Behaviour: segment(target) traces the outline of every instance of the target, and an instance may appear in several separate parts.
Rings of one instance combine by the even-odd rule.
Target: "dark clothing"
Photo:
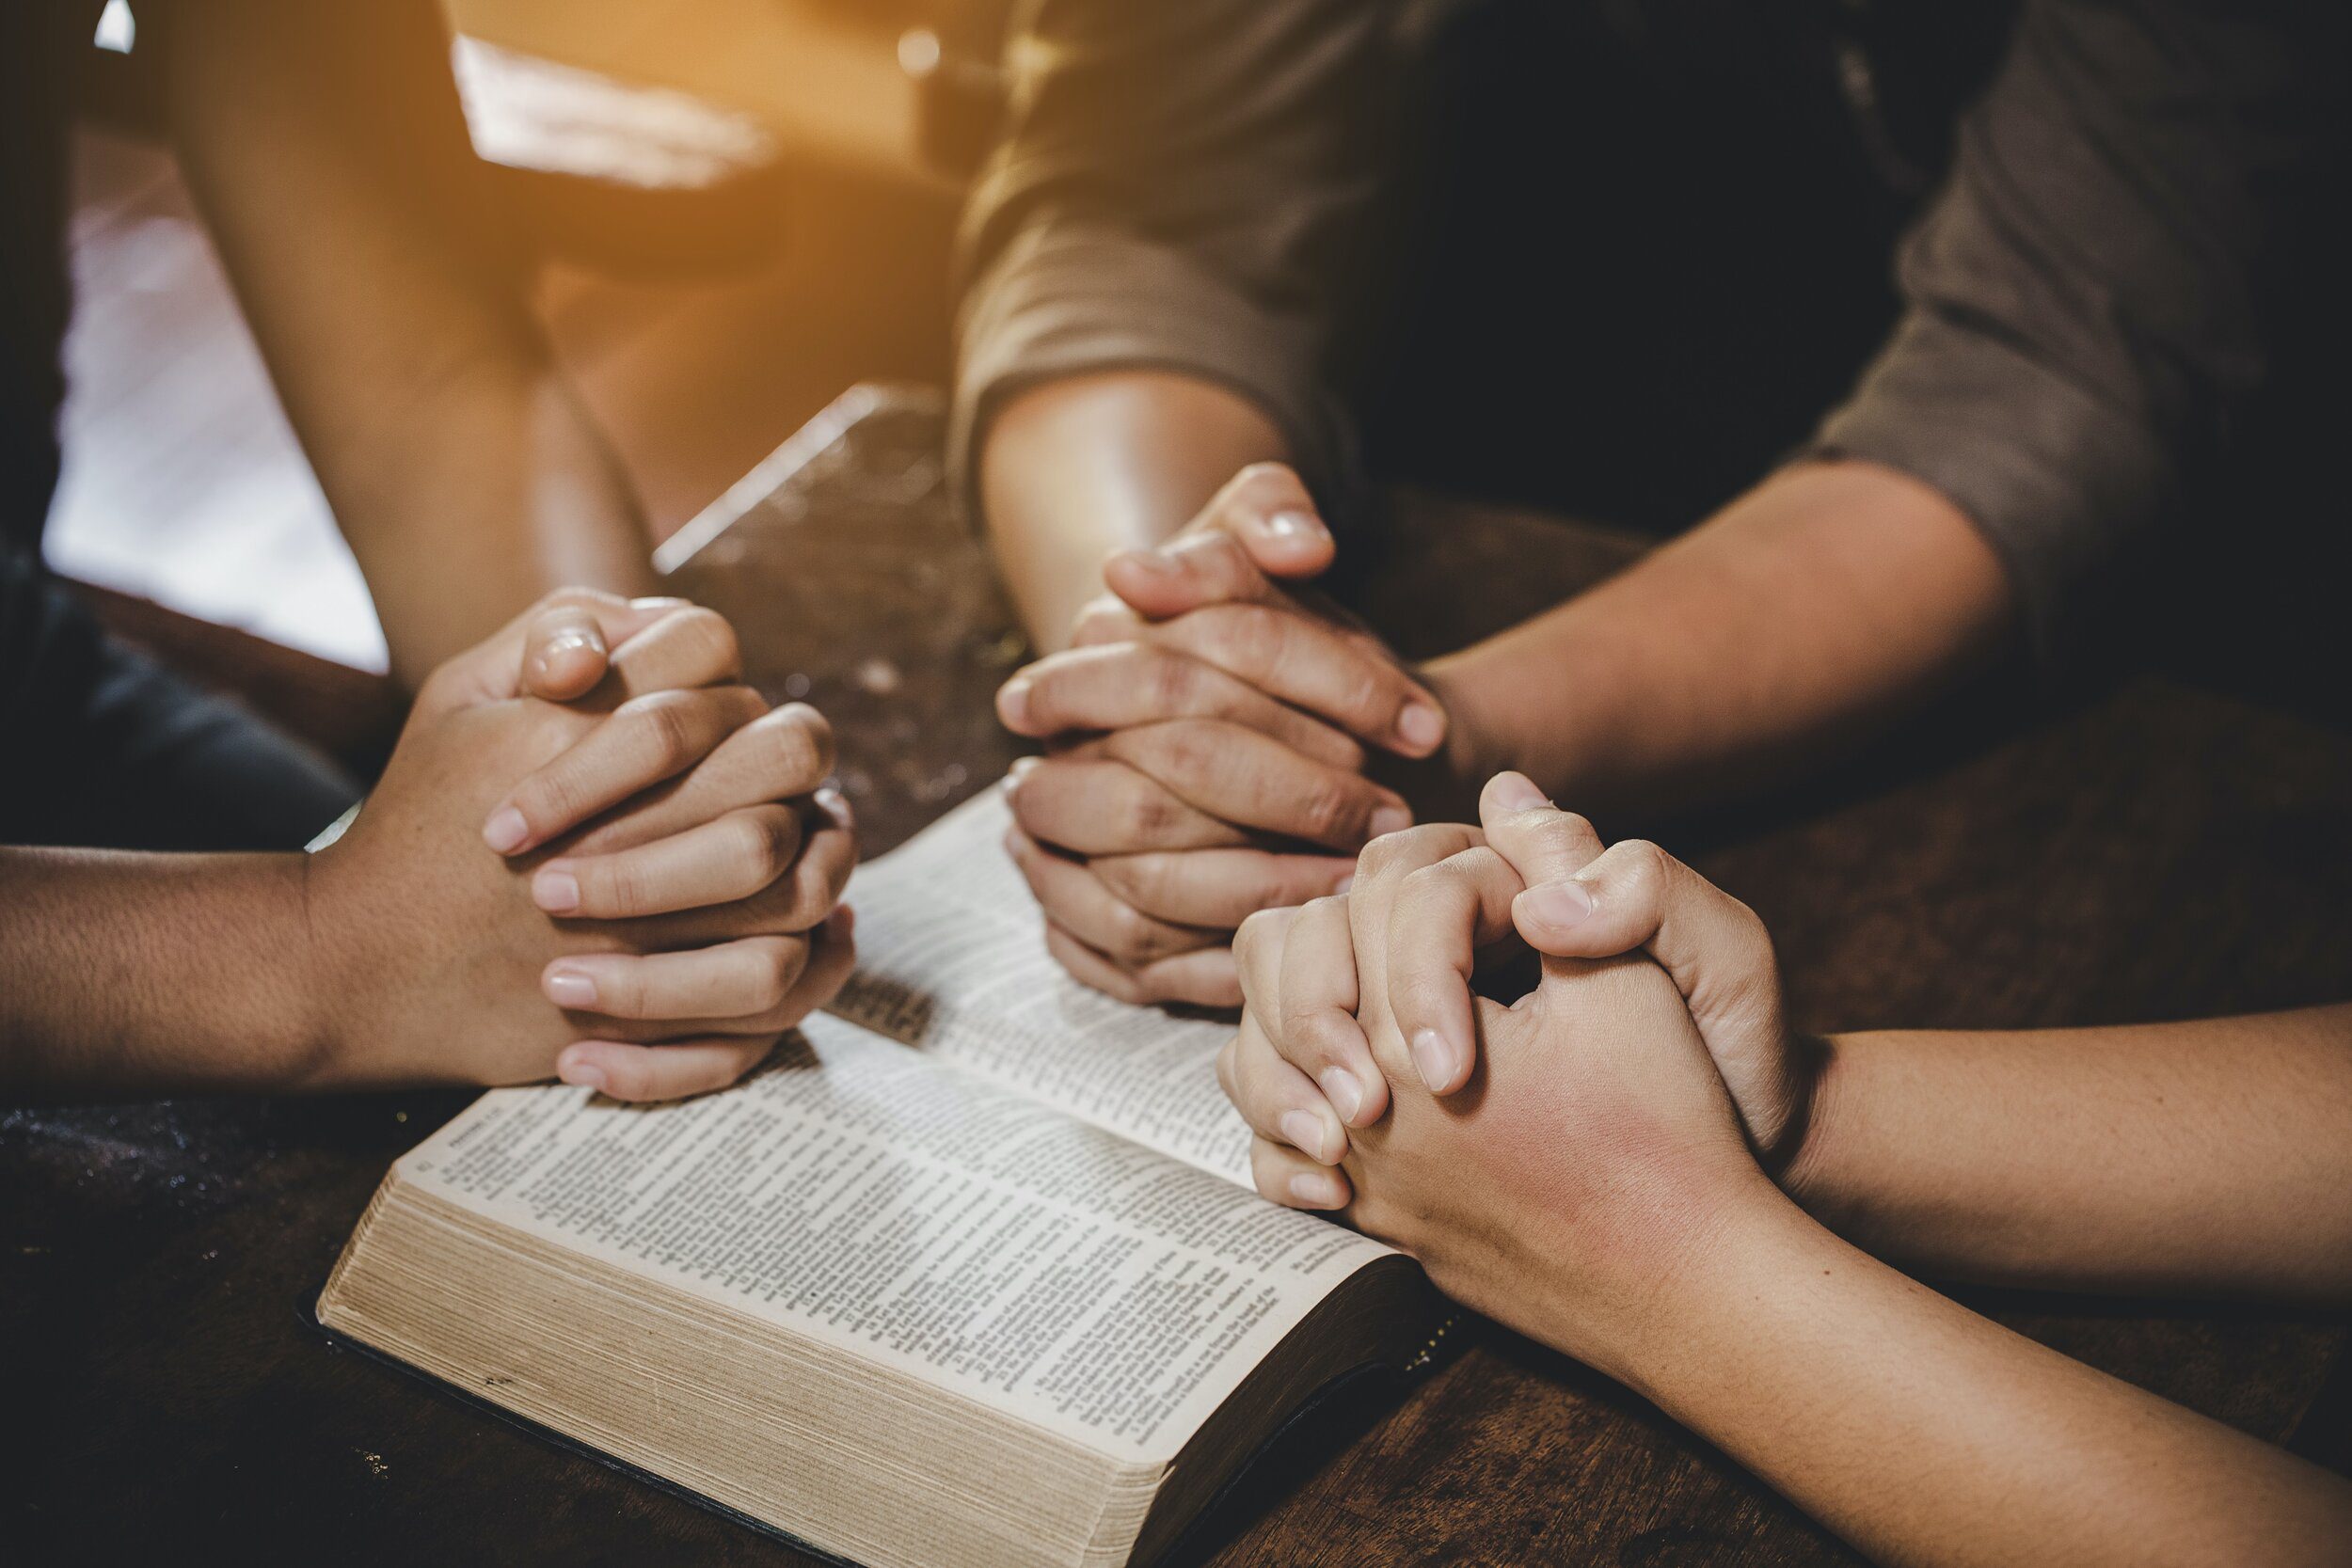
[[[963,237],[957,461],[993,405],[1024,385],[1092,369],[1160,365],[1235,387],[1276,418],[1319,491],[1344,508],[1359,443],[1373,471],[1543,500],[1644,526],[1683,527],[1793,450],[1843,451],[1916,473],[1957,501],[2003,556],[2043,645],[2085,580],[2229,474],[2256,401],[2304,344],[2298,301],[2342,179],[2346,8],[2325,0],[1189,0],[1182,7],[1029,0],[1005,141],[971,199]]]
[[[37,549],[59,467],[56,422],[66,389],[59,354],[70,311],[70,287],[64,241],[68,214],[71,131],[81,71],[101,6],[24,0],[0,13],[0,546]]]
[[[170,849],[297,849],[356,799],[356,792],[331,763],[232,705],[202,693],[102,633],[87,610],[45,574],[37,550],[59,467],[56,420],[66,391],[59,356],[71,306],[64,243],[74,89],[100,6],[25,0],[0,12],[0,843]]]
[[[354,801],[358,792],[332,764],[230,704],[191,688],[135,651],[105,637],[83,606],[22,553],[0,552],[0,732],[8,744],[0,770],[0,843],[183,850],[297,849]]]

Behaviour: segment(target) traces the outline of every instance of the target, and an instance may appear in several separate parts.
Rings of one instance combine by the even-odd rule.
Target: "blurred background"
[[[538,245],[536,300],[558,350],[635,482],[658,539],[674,531],[848,386],[867,378],[945,381],[947,372],[947,250],[961,182],[993,124],[992,61],[1006,0],[445,0],[469,131]],[[278,403],[168,145],[152,33],[142,55],[136,4],[111,0],[90,43],[86,113],[75,135],[71,252],[77,304],[68,342],[63,476],[46,541],[51,564],[66,576],[367,671],[383,670],[386,651],[367,593]]]

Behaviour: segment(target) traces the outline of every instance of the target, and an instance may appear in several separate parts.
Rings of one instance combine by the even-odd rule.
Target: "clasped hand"
[[[315,954],[320,1080],[346,1085],[418,1082],[518,1083],[556,1076],[633,1101],[678,1097],[725,1085],[761,1061],[778,1036],[839,989],[853,959],[849,911],[836,906],[856,857],[848,804],[820,784],[834,767],[831,730],[804,705],[771,708],[740,680],[736,636],[722,616],[676,600],[635,600],[570,590],[553,596],[428,679],[382,780],[343,838],[310,858],[306,894]]]
[[[1650,844],[1629,841],[1606,849],[1585,819],[1555,809],[1525,777],[1506,772],[1486,787],[1479,826],[1434,824],[1375,840],[1362,851],[1350,892],[1252,915],[1236,942],[1244,1017],[1218,1064],[1219,1077],[1254,1132],[1253,1173],[1263,1195],[1291,1206],[1341,1211],[1359,1228],[1414,1253],[1449,1294],[1549,1341],[1606,1362],[1606,1330],[1683,1248],[1701,1244],[1719,1216],[1774,1192],[1766,1171],[1802,1132],[1808,1054],[1785,1030],[1771,942],[1753,912]],[[1506,1006],[1475,993],[1479,969],[1522,943],[1537,951],[1541,973],[1533,990]]]
[[[1071,649],[1021,670],[998,693],[999,715],[1011,731],[1044,741],[1047,756],[1020,763],[1007,784],[1016,823],[1007,845],[1044,910],[1050,949],[1078,979],[1126,1001],[1238,1006],[1232,934],[1255,911],[1333,892],[1354,873],[1354,853],[1369,840],[1408,826],[1414,813],[1402,793],[1371,776],[1379,759],[1433,759],[1446,744],[1449,723],[1441,699],[1371,634],[1324,602],[1277,581],[1312,577],[1331,564],[1334,542],[1295,473],[1276,464],[1245,468],[1168,546],[1114,556],[1104,574],[1112,593],[1081,614]]]

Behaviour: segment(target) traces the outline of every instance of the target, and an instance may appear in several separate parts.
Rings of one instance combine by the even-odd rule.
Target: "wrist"
[[[1496,771],[1523,771],[1554,799],[1581,813],[1598,809],[1595,790],[1607,790],[1642,737],[1628,731],[1618,707],[1626,678],[1607,641],[1581,633],[1568,638],[1565,612],[1434,660],[1417,672],[1446,705],[1450,720],[1444,769],[1472,805],[1464,819],[1474,820],[1477,792]]]
[[[1790,1262],[1820,1227],[1750,1164],[1748,1180],[1726,1184],[1705,1204],[1662,1225],[1650,1243],[1659,1250],[1633,1291],[1620,1292],[1609,1309],[1594,1314],[1585,1345],[1573,1350],[1580,1359],[1662,1408],[1677,1408],[1678,1391],[1694,1376],[1703,1380],[1720,1364],[1723,1336],[1739,1332],[1740,1303],[1758,1298],[1789,1272]]]
[[[278,986],[286,997],[279,1088],[326,1091],[350,1085],[353,1078],[342,1015],[350,981],[340,959],[339,924],[333,916],[335,858],[331,843],[324,848],[292,857],[281,899],[287,908]]]
[[[1742,1281],[1727,1275],[1727,1260],[1754,1255],[1752,1237],[1778,1232],[1794,1207],[1743,1155],[1705,1177],[1666,1184],[1646,1181],[1621,1191],[1601,1212],[1585,1212],[1571,1218],[1577,1240],[1554,1250],[1563,1271],[1555,1288],[1544,1291],[1544,1309],[1527,1331],[1632,1388],[1646,1393],[1663,1365],[1687,1345],[1697,1312]]]
[[[331,1041],[322,1026],[322,1004],[331,991],[319,974],[309,907],[311,855],[295,853],[226,857],[215,872],[203,904],[217,935],[207,965],[233,982],[215,1013],[219,1032],[189,1071],[188,1082],[211,1087],[278,1093],[321,1087],[330,1066]]]
[[[1791,1054],[1804,1063],[1794,1098],[1790,1121],[1764,1164],[1780,1189],[1807,1212],[1821,1216],[1834,1173],[1840,1062],[1845,1059],[1836,1036],[1800,1037],[1791,1040]]]
[[[1489,710],[1478,670],[1470,660],[1471,651],[1430,661],[1412,672],[1438,699],[1447,717],[1446,737],[1439,751],[1420,765],[1420,776],[1403,788],[1422,820],[1477,820],[1477,800],[1484,783],[1497,772],[1521,766]]]

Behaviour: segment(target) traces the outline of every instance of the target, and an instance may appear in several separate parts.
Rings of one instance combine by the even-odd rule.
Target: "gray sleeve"
[[[1848,402],[1821,425],[1814,450],[1867,458],[1911,472],[1949,496],[1988,536],[2013,575],[2038,650],[2051,652],[2075,590],[2134,537],[2173,518],[2223,456],[2231,423],[2270,370],[2279,281],[2296,224],[2311,214],[2329,126],[2328,25],[2308,22],[2319,8],[2249,0],[2147,0],[2147,4],[2032,0],[1992,87],[1962,121],[1951,178],[1903,245],[1898,269],[1907,313]]]
[[[958,246],[958,370],[950,429],[950,469],[967,499],[976,440],[995,408],[1023,387],[1094,370],[1152,367],[1184,372],[1232,388],[1263,409],[1286,435],[1311,484],[1336,480],[1344,430],[1326,377],[1343,282],[1360,274],[1379,164],[1389,6],[1378,0],[1029,0],[1007,55],[1012,94],[1005,134],[967,203]]]

